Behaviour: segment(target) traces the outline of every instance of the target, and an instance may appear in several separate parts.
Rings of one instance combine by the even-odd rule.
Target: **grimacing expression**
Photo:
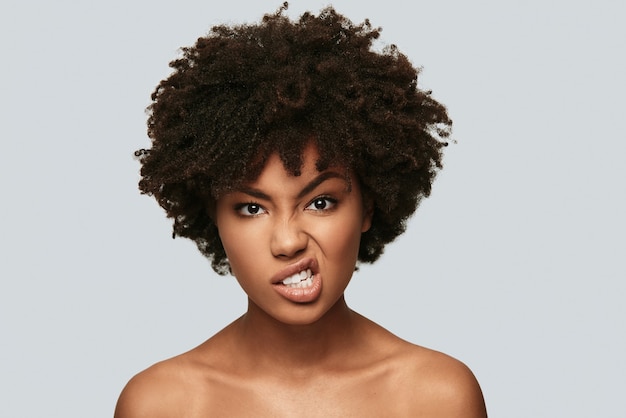
[[[322,317],[341,297],[353,274],[358,255],[361,234],[369,229],[371,222],[371,213],[365,209],[358,181],[345,168],[331,167],[319,173],[316,168],[318,156],[316,147],[311,145],[304,149],[301,176],[289,175],[276,153],[271,155],[257,179],[232,192],[218,198],[215,213],[217,227],[233,273],[252,304],[281,322],[293,324],[311,323]]]
[[[154,89],[148,109],[148,135],[152,142],[150,148],[136,151],[142,165],[139,186],[142,193],[153,196],[173,221],[173,235],[193,240],[218,274],[229,274],[230,266],[212,213],[207,213],[207,204],[214,208],[214,197],[235,189],[242,178],[253,179],[259,174],[248,164],[260,155],[264,159],[276,149],[292,173],[303,148],[312,136],[324,163],[350,168],[374,210],[370,229],[362,235],[358,258],[363,263],[376,262],[388,244],[405,230],[406,222],[422,200],[430,195],[432,182],[442,165],[442,155],[452,124],[445,107],[433,98],[430,91],[421,89],[418,82],[419,71],[393,44],[381,51],[373,45],[381,31],[366,21],[355,24],[329,6],[316,15],[307,11],[295,20],[288,18],[283,7],[274,14],[266,14],[258,23],[216,26],[190,46],[182,48],[180,56],[169,63],[173,72]]]

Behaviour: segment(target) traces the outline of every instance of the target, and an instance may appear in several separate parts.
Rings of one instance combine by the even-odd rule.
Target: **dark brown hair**
[[[210,212],[220,195],[257,176],[269,155],[276,152],[291,173],[299,175],[303,149],[309,141],[314,140],[320,154],[317,166],[320,171],[335,163],[351,168],[373,208],[372,226],[361,238],[359,261],[373,262],[382,254],[384,246],[404,231],[407,218],[413,213],[422,198],[429,195],[436,171],[441,168],[441,150],[450,131],[451,123],[445,108],[417,86],[418,71],[393,44],[380,52],[373,50],[372,42],[379,37],[380,29],[372,28],[369,21],[356,25],[330,7],[316,15],[306,12],[296,22],[283,15],[286,3],[277,13],[265,15],[260,23],[232,26],[214,26],[207,36],[199,38],[194,46],[182,49],[182,56],[170,63],[173,73],[159,84],[152,95],[153,103],[149,106],[148,134],[152,141],[152,149],[136,151],[142,165],[139,186],[142,193],[153,195],[174,221],[173,234],[194,240],[201,252],[211,260],[213,268],[222,275],[229,271],[229,265]]]

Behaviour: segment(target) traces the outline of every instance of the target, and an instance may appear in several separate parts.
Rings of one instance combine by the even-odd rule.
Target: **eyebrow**
[[[321,184],[326,181],[332,178],[338,178],[346,180],[346,176],[333,171],[325,171],[316,177],[311,181],[298,193],[297,198],[301,198],[308,194]],[[257,189],[248,187],[244,187],[239,190],[241,192],[249,195],[256,198],[271,201],[271,197],[262,191]],[[348,181],[347,191],[352,191]]]

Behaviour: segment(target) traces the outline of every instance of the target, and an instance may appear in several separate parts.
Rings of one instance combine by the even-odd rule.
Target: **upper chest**
[[[193,390],[193,396],[188,397],[190,417],[222,416],[237,417],[352,417],[405,416],[419,404],[415,391],[411,387],[407,387],[403,372],[387,367],[354,373],[316,375],[299,372],[297,378],[251,377],[245,379],[231,378],[208,378],[204,383],[201,390]]]

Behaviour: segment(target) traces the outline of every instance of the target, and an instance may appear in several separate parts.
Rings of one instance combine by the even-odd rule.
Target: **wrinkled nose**
[[[275,257],[290,258],[296,256],[305,250],[308,242],[308,236],[298,225],[294,220],[286,220],[277,223],[273,228],[271,246],[272,253]]]

